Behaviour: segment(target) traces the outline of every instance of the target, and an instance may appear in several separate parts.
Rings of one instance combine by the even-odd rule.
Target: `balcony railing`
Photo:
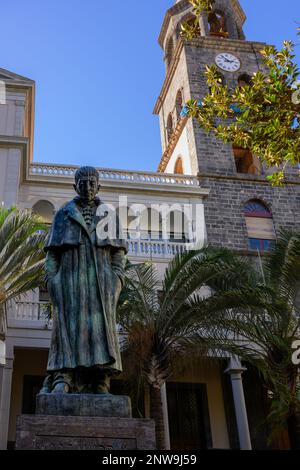
[[[7,323],[8,327],[22,327],[26,326],[21,322],[32,322],[28,323],[28,327],[39,328],[43,328],[51,327],[52,323],[52,320],[50,320],[50,304],[44,301],[24,300],[16,301],[12,300],[7,303],[6,307],[7,319]]]
[[[18,301],[9,309],[10,317],[12,317],[16,320],[32,320],[34,321],[39,320],[46,321],[48,317],[49,311],[49,304],[45,302],[23,301]],[[13,315],[10,314],[13,313]]]
[[[187,244],[181,242],[159,241],[131,240],[127,242],[128,254],[132,256],[142,257],[159,258],[171,258],[177,254],[185,252],[187,249]]]
[[[199,187],[199,182],[197,178],[193,176],[178,175],[150,172],[144,172],[125,170],[118,170],[102,168],[98,168],[100,178],[100,182],[114,182],[149,185],[163,185],[178,186]],[[73,180],[75,172],[79,167],[75,166],[53,165],[38,163],[31,163],[29,167],[29,176],[45,176],[60,179],[68,179]]]

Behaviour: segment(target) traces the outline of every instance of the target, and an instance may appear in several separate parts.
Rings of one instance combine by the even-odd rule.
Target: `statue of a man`
[[[110,376],[121,372],[122,368],[116,324],[116,307],[123,282],[126,245],[118,231],[119,225],[117,220],[117,229],[116,238],[99,238],[97,226],[105,216],[99,214],[100,201],[96,196],[99,190],[99,175],[94,167],[81,167],[75,174],[75,189],[78,195],[64,206],[56,213],[45,249],[47,253],[46,262],[47,285],[53,306],[53,329],[47,369],[48,375],[41,392],[60,393],[109,393]]]

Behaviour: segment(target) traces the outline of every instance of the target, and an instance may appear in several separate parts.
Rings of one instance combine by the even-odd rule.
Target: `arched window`
[[[170,37],[167,43],[166,52],[166,59],[167,67],[169,67],[172,61],[174,49],[174,42],[172,37]]]
[[[225,15],[222,11],[218,10],[216,10],[210,13],[209,13],[208,17],[209,31],[210,35],[222,37],[228,37],[228,33],[226,25],[226,20]]]
[[[182,174],[184,173],[183,169],[183,165],[182,158],[180,157],[178,157],[175,163],[174,169],[174,173],[177,174]]]
[[[185,27],[187,26],[191,32],[193,38],[202,36],[201,35],[199,20],[196,16],[192,15],[189,15],[183,19],[178,25],[176,31],[177,37],[181,36],[186,37],[187,40],[189,38],[189,34],[185,34]]]
[[[173,121],[171,113],[170,113],[167,120],[167,133],[168,141],[169,141],[173,133]]]
[[[250,76],[251,75],[245,74],[240,75],[238,79],[238,86],[241,88],[248,85],[248,86],[252,86],[252,80]]]
[[[248,245],[250,250],[258,250],[262,252],[269,250],[274,243],[276,238],[272,215],[271,213],[264,203],[255,199],[247,202],[244,206],[244,214],[246,222],[248,235]]]
[[[182,92],[180,90],[177,92],[176,99],[176,112],[177,120],[181,119],[180,118],[180,115],[182,110],[183,104]]]
[[[258,158],[248,149],[240,148],[242,147],[233,146],[233,150],[235,161],[237,173],[244,174],[248,174],[261,175],[261,166]]]
[[[40,216],[43,220],[46,223],[50,224],[52,221],[55,211],[54,205],[50,202],[46,200],[38,200],[40,201],[36,202],[32,208],[33,212]]]

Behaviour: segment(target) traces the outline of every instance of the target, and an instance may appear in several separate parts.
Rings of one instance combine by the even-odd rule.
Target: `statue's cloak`
[[[123,273],[126,249],[125,241],[121,238],[107,239],[99,239],[96,228],[101,219],[95,213],[91,227],[87,226],[75,198],[56,213],[45,248],[47,252],[46,263],[46,269],[48,280],[48,287],[53,306],[53,329],[47,370],[51,372],[64,369],[73,369],[79,367],[94,367],[109,368],[116,372],[122,371],[122,367],[116,321],[116,308],[123,281]]]

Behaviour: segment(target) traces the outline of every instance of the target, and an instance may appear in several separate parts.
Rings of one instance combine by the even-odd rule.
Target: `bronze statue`
[[[116,308],[123,281],[126,245],[120,233],[120,227],[117,220],[117,233],[115,238],[99,238],[97,226],[106,216],[99,215],[100,199],[96,196],[99,190],[99,175],[94,167],[83,167],[76,171],[74,188],[78,195],[64,206],[56,213],[45,248],[46,252],[46,268],[47,284],[53,307],[53,329],[47,369],[48,375],[40,393],[109,393],[110,377],[121,372],[122,368],[116,323]]]

